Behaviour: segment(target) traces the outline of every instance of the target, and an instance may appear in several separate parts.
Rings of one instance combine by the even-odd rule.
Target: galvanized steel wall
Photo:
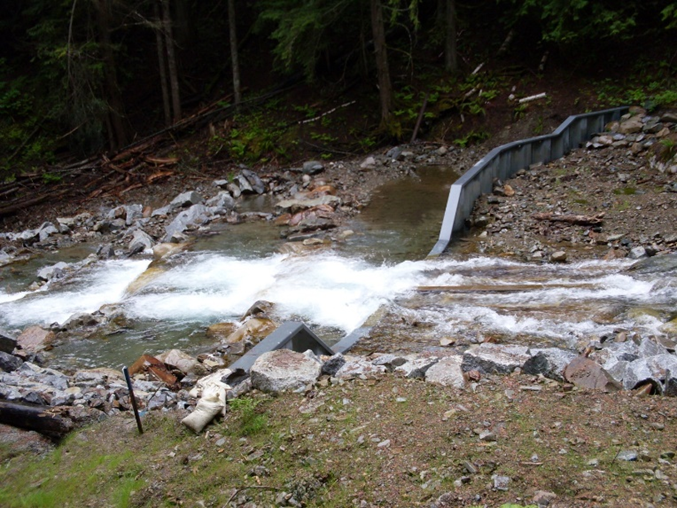
[[[483,193],[491,192],[494,179],[506,180],[521,169],[537,163],[544,163],[560,158],[595,134],[603,131],[606,124],[621,117],[628,110],[627,106],[602,111],[571,116],[551,134],[509,143],[493,149],[452,185],[449,196],[438,241],[430,252],[428,256],[438,256],[445,250],[451,240],[452,233],[465,230],[465,220],[470,216],[476,199]]]

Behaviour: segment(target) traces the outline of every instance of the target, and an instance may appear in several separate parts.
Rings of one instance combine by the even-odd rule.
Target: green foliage
[[[302,69],[307,78],[312,79],[315,75],[315,66],[322,53],[330,50],[337,35],[341,33],[343,41],[349,40],[349,34],[355,34],[356,23],[351,22],[355,19],[355,9],[361,7],[356,3],[349,0],[306,0],[302,2],[290,2],[283,0],[263,0],[257,4],[261,10],[256,25],[258,31],[270,31],[270,38],[276,42],[273,52],[279,67],[287,71],[291,71],[298,68]]]
[[[536,23],[541,27],[543,41],[565,44],[607,38],[622,38],[630,36],[632,30],[636,25],[636,19],[638,15],[638,6],[636,2],[617,2],[611,8],[607,2],[592,2],[588,0],[571,0],[567,1],[557,0],[509,0],[515,8],[507,14],[513,24],[524,19]]]
[[[230,408],[239,416],[239,431],[242,436],[249,436],[257,434],[263,431],[267,426],[267,419],[265,415],[257,413],[256,409],[260,402],[251,398],[240,398],[229,401]]]
[[[653,109],[657,107],[664,107],[677,105],[677,84],[672,76],[671,65],[667,62],[656,62],[638,61],[626,81],[621,81],[608,78],[595,83],[597,99],[601,107],[629,104],[641,105]]]
[[[661,12],[662,19],[666,24],[667,28],[672,29],[677,28],[677,2],[674,2],[664,8]]]
[[[472,130],[464,136],[460,138],[455,139],[454,143],[463,148],[464,148],[473,144],[482,142],[489,138],[489,134],[485,131],[478,131]]]

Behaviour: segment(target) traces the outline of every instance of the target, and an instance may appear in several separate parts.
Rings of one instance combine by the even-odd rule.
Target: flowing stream
[[[150,259],[99,261],[85,267],[66,281],[37,291],[27,290],[38,268],[62,260],[71,262],[84,259],[95,247],[81,246],[25,263],[0,269],[0,328],[19,329],[32,324],[64,323],[71,315],[113,305],[125,317],[116,329],[104,329],[93,337],[56,346],[53,363],[60,367],[119,366],[133,362],[142,353],[155,353],[174,347],[193,353],[209,350],[211,343],[204,334],[207,324],[238,320],[255,300],[274,302],[276,320],[303,320],[330,344],[377,315],[379,323],[361,347],[366,349],[415,351],[436,348],[443,338],[462,346],[488,337],[502,342],[575,348],[578,342],[621,332],[661,335],[661,326],[674,316],[677,300],[677,274],[641,274],[627,271],[628,261],[598,262],[558,265],[520,263],[457,252],[436,260],[422,259],[435,241],[452,178],[450,169],[430,168],[421,172],[421,180],[411,179],[390,183],[376,193],[370,205],[350,226],[355,233],[328,250],[302,256],[280,254],[279,228],[263,222],[220,226],[219,234],[197,241],[189,251],[175,255],[164,267],[147,271]],[[128,289],[142,275],[143,283],[131,295]]]

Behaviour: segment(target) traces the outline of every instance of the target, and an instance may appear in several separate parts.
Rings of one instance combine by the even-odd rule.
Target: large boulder
[[[277,328],[277,324],[269,318],[263,317],[252,317],[226,338],[225,342],[231,344],[248,341],[255,345],[271,333]]]
[[[315,382],[321,374],[322,364],[312,352],[300,353],[285,349],[279,349],[262,354],[251,367],[250,374],[253,387],[266,392],[279,392],[287,390],[297,390]]]
[[[541,349],[530,349],[531,357],[525,363],[523,367],[523,372],[532,375],[542,375],[546,377],[560,381],[563,381],[563,373],[565,368],[578,354],[557,348],[543,348]]]
[[[152,249],[155,242],[154,242],[153,238],[142,230],[137,230],[133,232],[133,236],[128,246],[128,250],[130,254],[134,254],[148,250]]]
[[[607,391],[618,391],[622,386],[610,376],[599,364],[594,361],[582,356],[578,356],[573,361],[568,364],[563,373],[565,380],[583,388],[590,389],[597,389]]]
[[[24,351],[31,353],[36,353],[44,350],[50,347],[55,338],[55,334],[51,331],[43,329],[39,326],[31,326],[26,328],[17,339],[17,346]]]
[[[407,378],[414,379],[424,379],[427,371],[439,361],[439,357],[428,356],[422,355],[408,358],[407,362],[395,368],[394,372]]]
[[[23,363],[21,359],[17,357],[3,351],[0,351],[0,370],[7,372],[12,372],[18,369]]]
[[[253,191],[258,194],[263,194],[265,191],[265,186],[257,174],[252,171],[247,169],[243,169],[240,174],[246,179],[250,186]]]
[[[235,208],[235,201],[228,191],[221,191],[215,196],[207,201],[206,204],[208,206],[211,213],[217,215],[222,215],[227,213]]]
[[[185,210],[180,212],[170,224],[166,228],[166,234],[164,238],[164,242],[171,242],[177,238],[183,232],[190,227],[195,227],[206,223],[209,219],[208,210],[203,204],[196,204]]]
[[[515,346],[487,343],[472,346],[464,353],[462,366],[464,371],[476,370],[482,373],[509,374],[518,368],[522,369],[524,365],[530,358],[529,349],[525,346]]]
[[[16,347],[17,341],[15,337],[7,331],[0,329],[0,351],[6,353],[11,354]]]
[[[181,208],[192,207],[190,206],[202,203],[202,198],[197,192],[193,191],[188,191],[178,195],[170,202],[169,207],[171,211],[174,211]]]
[[[442,358],[425,372],[425,381],[444,386],[450,386],[461,389],[465,387],[465,380],[462,368],[463,356],[457,355]]]
[[[377,365],[365,358],[361,357],[346,357],[346,363],[336,372],[335,377],[341,379],[353,379],[357,378],[362,379],[372,379],[381,377],[388,371],[385,365]]]

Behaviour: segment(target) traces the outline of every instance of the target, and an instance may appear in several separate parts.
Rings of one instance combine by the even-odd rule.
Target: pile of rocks
[[[389,179],[412,173],[418,165],[440,164],[451,160],[451,155],[470,163],[475,152],[460,153],[442,146],[420,144],[410,147],[395,147],[385,153],[372,155],[363,160],[336,162],[307,161],[301,166],[272,171],[263,168],[257,172],[242,166],[227,179],[215,179],[211,185],[182,192],[164,206],[156,208],[138,203],[134,203],[84,212],[72,217],[58,217],[32,229],[0,233],[0,266],[16,261],[36,249],[57,249],[81,242],[99,242],[98,256],[102,258],[132,255],[149,250],[156,242],[183,242],[187,234],[207,232],[210,223],[221,221],[232,223],[255,220],[276,220],[276,224],[285,228],[281,235],[291,241],[301,241],[315,237],[327,238],[346,219],[368,203],[371,190]],[[266,211],[237,213],[238,203],[248,196],[266,196],[278,201],[277,207]]]

